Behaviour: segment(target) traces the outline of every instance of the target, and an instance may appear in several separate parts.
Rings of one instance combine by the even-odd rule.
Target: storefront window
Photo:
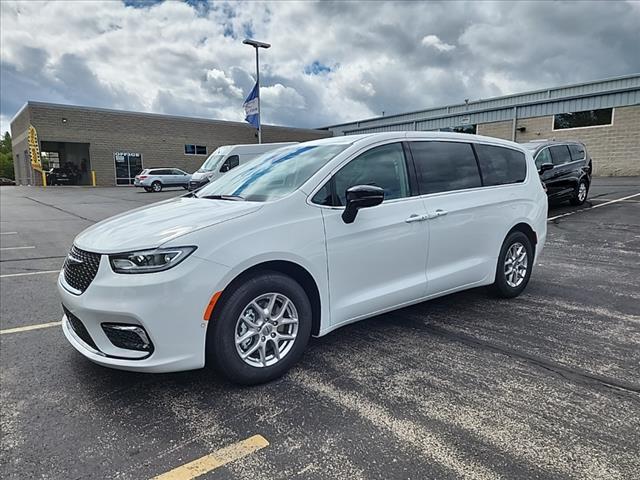
[[[135,176],[139,174],[143,170],[142,165],[142,156],[140,153],[128,152],[114,152],[114,160],[116,181],[116,185],[133,185]]]

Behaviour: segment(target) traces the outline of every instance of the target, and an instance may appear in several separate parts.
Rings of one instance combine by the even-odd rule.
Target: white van
[[[192,176],[189,183],[188,190],[194,190],[214,180],[219,177],[224,173],[261,155],[272,150],[296,144],[297,142],[282,142],[278,143],[248,144],[220,146],[209,156],[200,168]]]

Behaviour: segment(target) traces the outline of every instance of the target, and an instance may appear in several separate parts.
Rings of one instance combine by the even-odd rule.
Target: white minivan
[[[394,132],[322,139],[290,146],[264,155],[237,168],[196,192],[128,212],[95,224],[77,236],[57,281],[64,311],[62,327],[68,341],[88,359],[105,366],[136,371],[165,372],[199,368],[210,362],[235,383],[250,384],[264,382],[282,375],[300,358],[311,335],[322,336],[346,324],[464,289],[487,285],[502,298],[519,296],[527,284],[546,237],[547,199],[530,152],[513,142],[473,135],[437,132]]]
[[[247,144],[221,146],[214,151],[205,161],[202,165],[191,177],[188,188],[191,191],[199,188],[234,168],[270,151],[280,148],[296,144],[298,142],[281,142],[279,143]]]

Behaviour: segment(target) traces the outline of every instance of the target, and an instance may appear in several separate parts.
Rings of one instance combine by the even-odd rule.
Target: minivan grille
[[[64,263],[64,277],[67,284],[81,293],[85,291],[91,283],[95,277],[99,266],[101,255],[94,253],[85,251],[73,246]]]

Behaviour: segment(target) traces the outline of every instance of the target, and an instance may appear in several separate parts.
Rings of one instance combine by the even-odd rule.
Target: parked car
[[[207,158],[203,164],[192,176],[189,186],[189,190],[195,190],[212,181],[234,168],[270,151],[287,146],[294,145],[298,142],[282,142],[280,143],[248,144],[244,145],[232,145],[222,146],[218,148]]]
[[[165,372],[199,368],[211,363],[234,382],[249,384],[264,382],[282,375],[300,358],[311,335],[321,336],[347,324],[399,308],[469,288],[490,284],[497,296],[517,297],[528,283],[536,257],[540,254],[546,239],[547,200],[531,154],[516,143],[482,136],[439,132],[398,132],[328,138],[286,147],[261,161],[244,164],[195,192],[102,221],[76,236],[57,283],[64,310],[63,331],[71,345],[97,364],[134,371]]]
[[[156,168],[144,170],[134,178],[134,186],[143,188],[148,192],[160,192],[166,187],[181,187],[187,190],[191,175],[184,171],[176,168]]]
[[[46,174],[47,185],[77,185],[79,176],[79,171],[71,166],[66,165],[64,166],[51,168]]]
[[[542,181],[545,186],[550,201],[559,201],[568,200],[574,205],[582,205],[587,198],[591,182],[591,177],[593,168],[591,159],[584,144],[577,141],[546,141],[523,143],[523,147],[531,151]]]
[[[0,177],[0,186],[9,185],[16,185],[16,183],[14,180],[4,177]]]

